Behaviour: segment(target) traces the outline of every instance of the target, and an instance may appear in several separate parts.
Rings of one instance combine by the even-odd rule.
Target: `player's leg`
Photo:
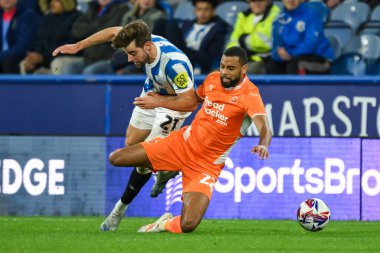
[[[116,150],[112,152],[109,156],[109,160],[112,165],[118,167],[130,167],[134,166],[141,167],[147,167],[152,166],[150,162],[143,146],[141,143],[139,143],[134,145]]]
[[[151,129],[141,129],[136,127],[131,124],[130,123],[126,131],[125,147],[131,146],[138,143],[142,142],[150,135],[151,131]]]
[[[188,192],[183,194],[183,206],[181,215],[180,224],[181,231],[185,233],[194,231],[201,221],[207,209],[209,204],[209,200],[208,196],[203,193],[199,192]],[[167,226],[167,230],[171,228],[170,221]],[[176,230],[179,228],[173,228]],[[173,225],[176,226],[176,224]]]
[[[151,224],[145,225],[138,230],[138,232],[157,232],[168,231],[174,233],[188,233],[194,231],[200,223],[208,207],[209,203],[209,197],[205,194],[201,192],[187,192],[183,194],[183,203],[182,212],[180,216],[173,217],[170,213],[166,213],[160,217],[157,221]]]
[[[141,174],[138,173],[134,170],[131,175],[126,189],[121,199],[116,204],[114,208],[110,214],[106,219],[101,225],[100,230],[103,231],[115,231],[120,223],[128,206],[133,199],[137,194],[146,181],[142,182],[143,179]],[[148,158],[142,145],[140,144],[135,144],[135,145],[116,150],[110,154],[109,159],[112,165],[116,166],[125,167],[136,166],[147,167],[151,166],[150,162]]]
[[[128,183],[122,196],[120,200],[126,207],[130,204],[137,195],[142,188],[149,180],[152,174],[150,169],[146,167],[135,167],[130,176]],[[127,129],[126,134],[126,139],[125,143],[126,147],[142,142],[150,135],[151,129],[141,129],[137,128],[130,124]]]
[[[150,169],[146,167],[135,167],[132,172],[129,178],[128,182],[120,200],[118,201],[113,209],[109,215],[101,225],[100,230],[103,231],[115,231],[122,219],[129,205],[138,194],[141,189],[147,182],[150,178],[152,173]],[[143,110],[137,107],[136,107],[133,112],[131,120],[126,132],[126,139],[125,144],[127,147],[142,142],[149,136],[154,120],[155,116],[155,112],[152,110]]]
[[[162,108],[158,108],[160,109],[156,109],[156,117],[152,129],[151,133],[147,139],[148,140],[158,136],[167,136],[170,132],[175,131],[180,129],[189,113],[185,113],[174,111],[168,109]],[[156,178],[155,183],[152,188],[150,195],[154,198],[158,196],[162,192],[166,185],[169,180],[177,176],[179,173],[175,171],[166,171],[160,170],[155,174]]]
[[[170,218],[171,214],[165,214],[158,220],[154,223],[146,225],[139,229],[139,232],[155,232],[168,231],[174,233],[186,233],[194,231],[201,221],[208,207],[214,185],[217,177],[213,174],[208,172],[204,166],[195,170],[185,167],[182,170],[183,175],[182,179],[183,189],[183,206],[181,216],[177,216],[173,218]],[[194,162],[192,165],[197,166]],[[207,173],[200,172],[198,171],[203,171]]]

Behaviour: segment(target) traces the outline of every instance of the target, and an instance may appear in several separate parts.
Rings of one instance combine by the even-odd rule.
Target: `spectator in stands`
[[[31,8],[27,7],[17,0],[0,0],[0,13],[2,17],[0,26],[2,37],[0,42],[1,47],[0,60],[0,73],[19,73],[19,64],[25,56],[27,51],[33,47],[33,43],[39,20],[39,15]]]
[[[134,7],[122,17],[122,25],[125,25],[134,20],[140,19],[144,21],[150,28],[152,31],[154,28],[155,22],[162,19],[167,19],[167,16],[165,12],[161,7],[158,1],[156,0],[137,0],[135,3]]]
[[[332,10],[333,9],[342,3],[345,0],[325,0],[325,3],[328,8],[328,9]]]
[[[172,6],[173,9],[177,9],[176,8],[180,3],[188,1],[189,0],[164,0],[171,6]]]
[[[165,24],[157,25],[157,29],[154,30],[154,34],[161,35],[166,38],[174,44],[188,56],[194,67],[196,73],[208,74],[212,69],[214,67],[218,68],[220,59],[222,55],[225,44],[225,39],[228,32],[228,24],[215,14],[215,9],[218,3],[218,0],[193,0],[194,9],[196,18],[193,20],[185,20],[181,26],[175,21],[169,21]]]
[[[19,0],[19,2],[22,2],[25,6],[29,8],[33,8],[36,12],[40,14],[41,12],[41,8],[40,10],[39,2],[42,0]]]
[[[273,40],[272,57],[267,66],[267,74],[305,74],[309,73],[318,74],[325,74],[329,72],[334,55],[333,51],[327,39],[324,34],[323,26],[323,22],[310,7],[301,0],[283,0],[284,8],[273,24]]]
[[[147,23],[151,30],[159,20],[167,20],[167,15],[156,0],[136,0],[131,10],[124,14],[122,18],[121,25],[123,26],[134,20],[140,19]],[[135,64],[131,64],[128,60],[128,57],[123,50],[118,49],[112,56],[111,60],[107,60],[99,61],[91,68],[91,73],[89,70],[86,74],[112,74],[139,73],[143,73],[140,68],[136,68]]]
[[[265,64],[270,57],[272,46],[272,25],[275,18],[276,18],[280,11],[279,6],[273,5],[271,0],[248,0],[249,5],[249,9],[243,12],[239,13],[227,47],[240,46],[245,49],[249,58],[247,73],[261,74],[265,74]]]
[[[166,20],[167,16],[165,12],[161,7],[158,0],[136,0],[134,7],[128,12],[123,16],[121,24],[124,26],[134,20],[140,19],[144,21],[149,27],[151,31],[154,29],[156,23],[160,20]],[[111,65],[109,61],[104,61],[103,66],[99,63],[99,68],[95,69],[93,74],[112,73],[122,74],[127,73],[142,73],[140,69],[135,67],[135,65],[128,62],[128,56],[121,50],[117,50],[114,54],[111,61]]]
[[[85,14],[80,16],[73,24],[72,32],[75,40],[81,40],[105,28],[120,25],[122,17],[129,9],[129,8],[125,0],[94,0],[89,3],[88,9]],[[63,74],[89,74],[93,73],[93,68],[97,68],[97,62],[105,60],[110,60],[114,52],[113,48],[110,46],[110,42],[105,44],[99,45],[84,50],[83,57],[77,59],[73,62],[69,63],[64,62],[59,58],[55,59],[60,62],[55,63],[61,67]]]
[[[63,44],[67,44],[75,42],[71,32],[74,21],[79,17],[80,13],[76,9],[75,0],[40,0],[40,2],[44,2],[44,4],[50,4],[49,11],[42,18],[36,36],[35,45],[33,50],[28,52],[25,58],[20,65],[20,72],[24,74],[27,73],[55,73],[54,69],[50,70],[50,64],[53,58],[51,54],[54,49]],[[61,56],[65,58],[70,56]]]

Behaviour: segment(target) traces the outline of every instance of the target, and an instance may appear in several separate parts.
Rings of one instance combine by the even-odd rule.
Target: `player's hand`
[[[277,48],[277,51],[281,59],[285,61],[289,61],[291,58],[291,57],[288,52],[287,52],[285,48],[281,47]]]
[[[53,56],[57,56],[59,54],[75,54],[83,49],[78,43],[74,44],[67,44],[59,47],[54,50],[52,54]]]
[[[153,109],[157,107],[160,107],[160,102],[162,98],[160,95],[154,92],[149,92],[143,97],[139,97],[135,98],[134,105],[137,106],[138,106],[143,109]]]
[[[269,159],[269,154],[268,147],[267,147],[263,145],[260,145],[253,147],[251,151],[253,155],[254,154],[258,154],[257,155],[260,159],[265,160]]]
[[[43,62],[43,60],[44,60],[42,55],[36,52],[32,52],[29,51],[26,53],[26,57],[27,61],[31,63],[32,64],[36,65]]]

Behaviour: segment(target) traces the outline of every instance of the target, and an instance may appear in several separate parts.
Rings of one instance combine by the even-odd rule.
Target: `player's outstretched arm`
[[[85,39],[78,42],[74,44],[67,44],[59,47],[54,50],[52,54],[53,56],[57,56],[59,54],[76,54],[76,53],[89,47],[107,42],[112,41],[112,40],[120,30],[123,27],[119,26],[121,27],[112,27],[104,29],[90,36]]]
[[[253,121],[257,128],[259,132],[260,139],[258,145],[253,147],[251,151],[253,155],[254,154],[256,153],[260,159],[268,159],[269,157],[269,150],[268,150],[270,142],[272,138],[272,133],[270,129],[269,123],[266,115],[257,115],[253,117]]]

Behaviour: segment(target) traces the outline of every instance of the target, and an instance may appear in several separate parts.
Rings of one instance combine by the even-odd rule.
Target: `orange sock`
[[[180,222],[181,218],[181,216],[177,216],[169,220],[165,223],[165,230],[174,233],[182,233]]]

